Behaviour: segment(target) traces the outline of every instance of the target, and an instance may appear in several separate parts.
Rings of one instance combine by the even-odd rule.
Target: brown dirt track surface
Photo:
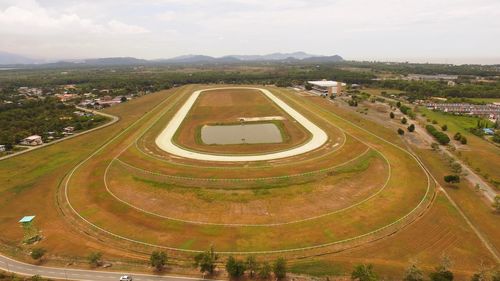
[[[101,153],[85,164],[72,178],[70,182],[69,196],[73,205],[84,217],[114,233],[133,239],[155,244],[192,249],[203,249],[206,245],[215,244],[222,251],[258,251],[277,250],[311,246],[347,238],[364,233],[390,223],[411,211],[421,199],[426,189],[427,183],[422,181],[422,173],[410,157],[398,150],[390,149],[378,140],[354,130],[349,134],[356,134],[362,139],[371,142],[379,149],[383,148],[390,163],[399,162],[396,166],[391,165],[393,173],[387,187],[377,197],[347,211],[312,220],[288,225],[281,225],[263,230],[250,227],[229,227],[196,225],[160,219],[131,208],[114,200],[105,190],[102,180],[104,171],[111,157],[126,148],[141,133],[142,129],[134,128],[131,133],[127,134],[105,153]],[[141,126],[145,129],[156,120],[152,118]],[[407,179],[415,179],[412,188],[408,189]],[[278,238],[287,236],[286,240]]]
[[[383,159],[367,155],[359,160],[340,168],[326,179],[298,185],[289,185],[284,187],[244,190],[233,190],[229,192],[225,189],[207,189],[195,187],[187,188],[176,186],[142,178],[129,173],[124,173],[117,167],[112,168],[108,176],[108,186],[116,196],[134,205],[160,215],[183,219],[209,222],[213,218],[217,217],[217,222],[224,223],[236,222],[257,224],[262,223],[272,223],[307,218],[347,207],[368,197],[383,187],[386,179],[382,177],[373,180],[372,174],[388,174]],[[363,167],[363,171],[354,171],[356,164],[370,160],[369,166]],[[282,208],[287,205],[293,208]]]
[[[200,96],[182,124],[176,134],[175,140],[178,144],[187,148],[200,151],[234,154],[243,154],[262,153],[282,150],[299,145],[304,142],[309,138],[309,134],[306,129],[296,122],[287,114],[258,90],[238,89],[228,89],[226,90],[214,90],[203,92]],[[196,140],[195,133],[199,131],[203,125],[221,123],[225,124],[238,123],[240,117],[267,117],[270,116],[280,116],[286,119],[279,122],[284,126],[286,138],[283,143],[267,144],[216,145],[206,145]]]
[[[111,230],[127,235],[144,234],[139,238],[152,242],[166,243],[180,247],[204,249],[214,241],[217,250],[229,249],[226,245],[243,249],[266,249],[281,246],[267,241],[279,241],[286,237],[288,246],[298,246],[345,237],[361,230],[365,232],[369,225],[360,222],[373,219],[370,224],[379,225],[387,222],[409,208],[421,194],[422,187],[419,183],[423,177],[406,158],[390,148],[387,154],[390,163],[399,163],[392,168],[395,175],[388,188],[379,199],[335,219],[326,219],[291,227],[285,227],[272,233],[258,229],[233,230],[227,233],[221,227],[196,227],[159,220],[143,215],[115,201],[103,190],[102,181],[103,172],[110,159],[138,137],[138,128],[134,128],[136,132],[122,137],[84,166],[71,181],[71,200],[85,217]],[[92,251],[101,251],[108,260],[128,259],[137,261],[147,259],[150,248],[136,247],[97,235],[100,241],[88,235],[96,231],[88,231],[81,222],[76,226],[66,212],[62,215],[57,199],[58,187],[69,170],[112,136],[120,132],[169,95],[167,94],[152,94],[110,109],[109,113],[119,115],[123,120],[108,129],[102,130],[24,155],[0,162],[0,243],[18,248],[22,230],[17,226],[17,221],[22,215],[35,214],[44,238],[38,245],[49,250],[48,257],[60,257],[85,256]],[[312,262],[320,261],[330,265],[343,267],[347,275],[352,265],[360,263],[373,263],[379,275],[393,279],[403,272],[409,258],[417,258],[421,266],[428,270],[434,266],[443,252],[451,255],[455,262],[453,269],[460,279],[466,279],[482,260],[492,265],[492,259],[477,238],[442,196],[438,195],[429,212],[409,226],[385,239],[354,249],[306,260]],[[295,97],[287,90],[275,90],[280,92],[285,102],[303,103],[310,109],[312,104],[341,115],[391,141],[403,146],[394,132],[367,121],[361,117],[347,114],[321,98],[307,97]],[[132,147],[123,155],[123,159],[144,168],[156,168],[164,172],[180,171],[190,175],[194,173],[189,166],[168,165],[159,159],[146,156]],[[365,151],[367,147],[348,135],[345,147],[331,154],[332,161],[336,161],[336,156],[347,159]],[[324,112],[315,109],[316,114],[342,126],[344,130],[380,149],[388,149],[371,136],[361,133]],[[327,253],[336,249],[329,247],[310,251],[286,254],[293,266],[295,257]],[[198,87],[189,86],[170,91],[176,93],[171,102],[182,92],[191,92]],[[192,260],[188,256],[169,250],[169,256]],[[23,251],[12,251],[17,257],[26,258],[27,248],[22,246]],[[283,165],[280,171],[304,171],[294,166],[287,167]],[[144,121],[150,124],[162,116],[158,110],[151,121]],[[315,117],[310,118],[319,124],[327,122]],[[210,175],[211,169],[201,171],[202,176]],[[201,200],[193,195],[180,194],[196,200]],[[264,175],[269,168],[266,164],[262,169]],[[404,188],[408,182],[412,182],[411,189]],[[311,169],[315,161],[310,161]],[[139,248],[143,253],[134,251]],[[283,97],[290,95],[290,100]]]

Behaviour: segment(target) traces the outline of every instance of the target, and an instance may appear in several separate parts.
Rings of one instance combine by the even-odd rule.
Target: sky
[[[189,54],[220,56],[235,54],[261,54],[300,51],[321,55],[331,55],[338,54],[349,60],[366,60],[465,63],[500,63],[500,0],[159,0],[0,0],[0,50],[42,59],[72,59],[127,56],[149,59],[165,58]]]

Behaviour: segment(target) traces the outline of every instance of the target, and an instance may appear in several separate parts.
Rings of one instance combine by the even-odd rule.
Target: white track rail
[[[260,88],[244,87],[232,87],[230,88],[212,88],[195,91],[178,111],[156,139],[156,144],[163,150],[171,154],[182,157],[187,158],[205,161],[230,162],[264,161],[284,158],[294,156],[312,151],[320,147],[328,141],[328,134],[309,120],[273,94],[268,90]],[[288,150],[265,154],[255,155],[218,155],[187,150],[173,143],[173,137],[201,93],[205,91],[220,90],[222,89],[244,89],[259,90],[310,132],[312,136],[309,141],[302,145]]]

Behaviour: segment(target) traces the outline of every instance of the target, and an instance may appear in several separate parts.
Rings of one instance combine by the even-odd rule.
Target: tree
[[[396,104],[396,105],[399,109],[401,107],[401,103],[399,100]]]
[[[462,136],[460,132],[458,132],[454,135],[453,139],[458,141],[461,140]]]
[[[166,264],[168,260],[167,254],[165,252],[161,251],[153,251],[150,257],[150,262],[151,266],[155,268],[156,271],[161,271],[164,267]]]
[[[415,125],[414,124],[410,124],[412,125],[408,126],[408,128],[407,128],[409,132],[414,132],[415,130]]]
[[[441,145],[445,145],[449,143],[450,141],[449,137],[444,133],[437,130],[434,126],[430,125],[427,125],[426,128],[427,132],[431,134]]]
[[[392,112],[391,111],[389,115],[391,119],[394,119],[395,118],[395,114]]]
[[[128,99],[124,96],[123,95],[120,99],[120,101],[121,103],[126,102],[127,102]]]
[[[398,129],[397,131],[399,135],[404,135],[404,133],[405,133],[403,129],[399,128]]]
[[[282,279],[286,277],[287,269],[286,261],[283,257],[279,257],[275,262],[273,266],[273,270],[274,274],[277,279]]]
[[[374,281],[378,280],[378,279],[377,275],[373,272],[373,265],[369,264],[370,265],[361,264],[363,265],[358,265],[356,266],[351,274],[351,280],[366,281]]]
[[[90,265],[96,267],[101,265],[102,263],[102,253],[98,252],[93,252],[88,255],[87,259]]]
[[[233,256],[229,256],[225,266],[228,273],[230,277],[234,278],[238,278],[242,276],[244,273],[246,269],[245,264],[243,261],[235,259]]]
[[[435,271],[430,273],[429,276],[431,281],[452,281],[454,278],[454,276],[452,272],[448,269],[442,266],[438,266],[435,270]]]
[[[259,268],[259,265],[255,257],[256,256],[250,255],[246,257],[246,269],[249,271],[250,277],[253,277],[255,273]]]
[[[34,275],[28,280],[33,281],[43,281],[44,279],[39,275]],[[11,279],[14,280],[18,280],[16,279]]]
[[[462,145],[466,145],[467,143],[467,138],[465,136],[461,136],[460,141]]]
[[[424,279],[423,273],[421,269],[417,267],[418,266],[414,263],[412,263],[406,270],[405,275],[403,279],[403,281],[423,281]]]
[[[447,131],[448,128],[446,124],[445,124],[441,126],[442,131]]]
[[[213,274],[216,267],[216,263],[219,257],[215,252],[213,246],[210,249],[202,253],[197,254],[194,258],[195,263],[194,264],[195,266],[200,268],[200,272],[205,273]]]
[[[496,212],[500,213],[500,195],[496,195],[494,199],[494,201],[492,205]]]
[[[308,90],[308,91],[313,89],[312,85],[306,82],[305,85],[304,84],[306,90]]]
[[[458,174],[460,174],[462,171],[462,166],[457,162],[453,162],[451,165],[451,169],[453,173]]]
[[[486,272],[484,270],[480,270],[472,275],[470,280],[473,281],[487,281],[487,279]]]
[[[438,150],[439,148],[439,144],[437,143],[433,143],[432,142],[431,147],[433,150]]]
[[[444,176],[444,181],[447,183],[459,183],[460,181],[460,177],[457,175],[448,175]]]
[[[492,281],[500,281],[500,270],[498,270],[496,271],[492,274]]]
[[[41,248],[35,248],[31,251],[30,255],[32,259],[37,261],[39,260],[45,255],[46,251],[45,249]]]
[[[407,120],[404,116],[401,120],[402,125],[403,124],[406,124],[407,122]]]
[[[264,279],[268,279],[270,276],[272,269],[271,265],[267,262],[264,262],[260,268],[258,275],[259,275],[259,278]]]

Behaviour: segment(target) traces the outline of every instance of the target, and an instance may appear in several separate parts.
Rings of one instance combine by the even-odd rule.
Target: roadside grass
[[[496,238],[500,232],[500,225],[497,223],[500,216],[493,211],[488,202],[485,202],[477,190],[475,190],[474,184],[464,180],[463,179],[460,183],[451,185],[444,182],[443,177],[451,172],[446,159],[438,154],[439,153],[431,150],[418,149],[417,151],[427,165],[440,183],[446,190],[448,194],[452,197],[473,223],[477,227],[488,237],[490,242],[498,249],[500,249],[500,240]],[[442,202],[449,204],[447,205],[450,209],[450,212],[456,212],[455,208],[448,202]]]

